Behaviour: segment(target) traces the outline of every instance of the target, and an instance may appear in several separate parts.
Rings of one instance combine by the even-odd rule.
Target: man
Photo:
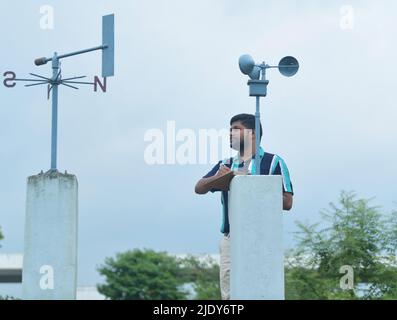
[[[254,115],[248,114],[238,114],[230,119],[230,147],[239,153],[233,158],[227,159],[218,162],[211,171],[198,181],[195,187],[196,194],[205,194],[209,191],[213,192],[217,191],[221,191],[221,199],[223,211],[221,231],[223,235],[220,245],[220,281],[221,295],[223,300],[230,300],[230,230],[228,212],[228,191],[215,188],[214,185],[216,180],[232,171],[236,174],[251,174],[256,173],[255,160],[255,142],[256,138],[255,125],[255,119]],[[277,155],[265,152],[260,147],[260,175],[281,175],[283,183],[283,210],[291,210],[293,199],[293,190],[288,169],[283,159]],[[262,136],[262,127],[260,124],[260,139]]]

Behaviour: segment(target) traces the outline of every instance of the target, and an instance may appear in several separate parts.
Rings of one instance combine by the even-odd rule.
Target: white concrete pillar
[[[230,188],[229,199],[230,236],[231,246],[231,286],[230,291],[231,299],[274,300],[284,300],[284,264],[282,220],[282,185],[281,176],[265,176],[237,176],[233,178]]]
[[[23,268],[22,281],[23,299],[75,299],[76,295],[77,271],[77,234],[78,212],[78,185],[76,176],[50,171],[46,173],[28,177],[27,182],[27,193]]]

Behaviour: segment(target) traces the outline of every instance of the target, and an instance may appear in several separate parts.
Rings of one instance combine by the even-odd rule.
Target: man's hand
[[[224,176],[231,172],[231,169],[229,168],[225,165],[221,164],[216,174],[213,176],[207,178],[203,178],[198,181],[195,187],[195,192],[198,194],[204,194],[211,190],[213,188],[213,184],[216,180],[220,179]]]
[[[285,210],[289,211],[292,207],[293,201],[293,197],[291,193],[284,192],[283,195],[283,210]]]
[[[225,174],[231,172],[231,169],[227,167],[228,166],[222,164],[221,166],[220,164],[220,167],[217,173],[216,172],[216,176],[224,175]]]

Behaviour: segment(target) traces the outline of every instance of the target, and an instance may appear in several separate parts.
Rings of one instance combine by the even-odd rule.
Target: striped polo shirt
[[[283,192],[287,192],[293,194],[293,189],[288,169],[283,159],[277,155],[265,152],[261,146],[260,149],[260,175],[281,175],[282,177]],[[234,171],[241,171],[252,174],[255,174],[256,170],[255,165],[255,156],[245,162],[240,161],[238,153],[235,157],[229,158],[218,162],[203,178],[207,178],[215,175],[222,164]],[[211,192],[221,191],[222,215],[222,220],[221,233],[229,233],[230,229],[228,213],[228,191],[222,191],[218,189],[210,189]]]

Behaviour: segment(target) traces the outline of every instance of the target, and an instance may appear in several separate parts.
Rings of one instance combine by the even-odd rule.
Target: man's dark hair
[[[230,121],[230,125],[235,122],[240,121],[243,126],[248,129],[252,129],[254,133],[255,131],[255,116],[251,114],[246,114],[242,113],[244,114],[239,114],[232,117]],[[262,136],[262,134],[263,132],[261,122],[260,124],[260,140]]]

